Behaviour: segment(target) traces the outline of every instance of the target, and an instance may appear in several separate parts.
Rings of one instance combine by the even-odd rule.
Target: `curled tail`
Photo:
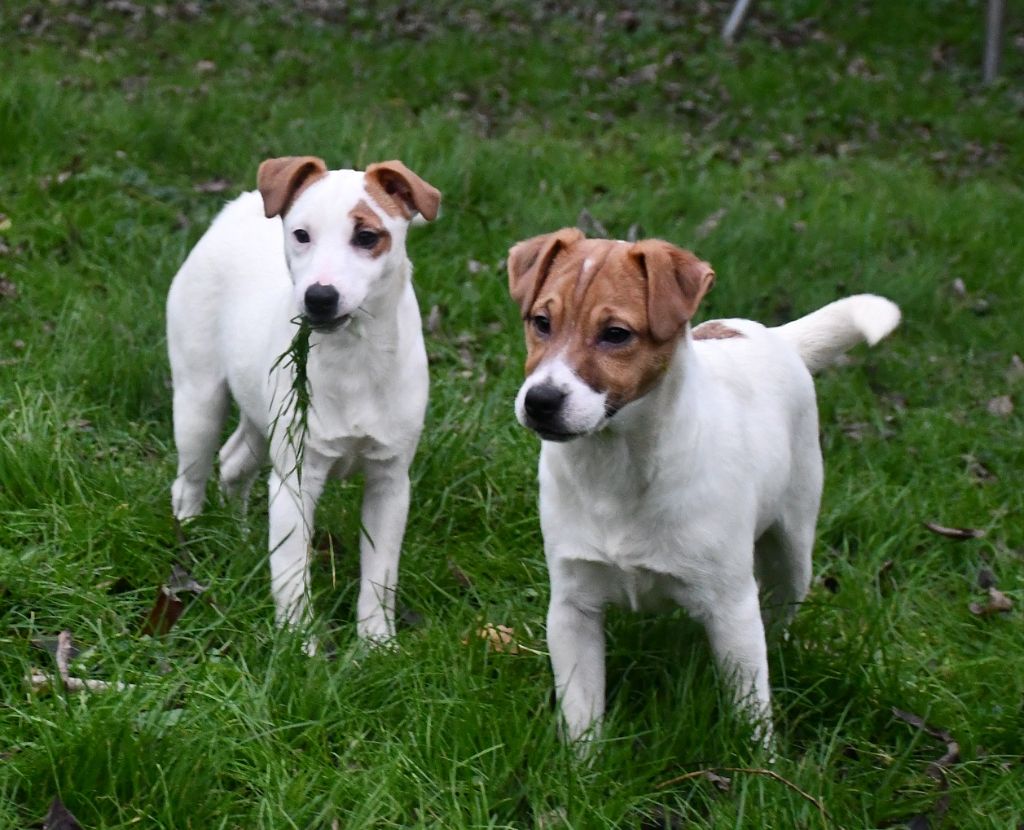
[[[886,298],[869,294],[860,294],[838,300],[785,325],[771,329],[794,346],[810,371],[814,372],[828,365],[838,356],[863,341],[873,346],[890,333],[899,324],[901,314],[898,306]]]

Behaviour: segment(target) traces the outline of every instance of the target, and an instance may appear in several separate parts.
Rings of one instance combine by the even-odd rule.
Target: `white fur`
[[[365,474],[360,545],[361,577],[357,611],[359,636],[381,641],[394,635],[394,606],[401,544],[409,505],[409,469],[422,428],[428,392],[427,362],[405,243],[408,222],[376,209],[391,237],[391,250],[377,258],[351,245],[354,221],[348,214],[361,199],[374,208],[361,171],[335,170],[302,191],[283,219],[265,217],[260,193],[247,193],[227,205],[189,255],[170,287],[167,305],[167,334],[174,389],[174,432],[179,455],[178,470],[172,489],[173,514],[181,521],[199,514],[230,397],[240,407],[240,424],[219,452],[221,485],[225,494],[245,498],[269,451],[269,544],[272,588],[279,625],[308,626],[309,544],[315,507],[327,478]],[[311,334],[308,372],[311,403],[306,438],[302,443],[287,435],[294,414],[289,398],[293,373],[286,360],[273,369],[274,362],[290,348],[306,287],[316,282],[334,286],[340,294],[339,315],[352,314],[343,328]],[[300,246],[291,233],[296,227],[309,231],[312,242]]]
[[[547,634],[557,693],[568,738],[579,739],[600,722],[605,704],[603,609],[612,602],[636,610],[680,605],[705,626],[718,665],[732,680],[733,698],[750,712],[765,743],[772,734],[765,629],[771,620],[786,620],[805,596],[811,576],[811,556],[823,478],[814,383],[801,355],[809,351],[817,362],[834,356],[854,343],[846,328],[861,326],[859,340],[880,333],[851,312],[878,298],[850,298],[837,306],[844,314],[817,312],[778,330],[745,320],[721,321],[744,336],[720,340],[681,340],[665,377],[649,394],[628,405],[596,431],[565,443],[543,442],[539,463],[540,515],[551,582]],[[542,365],[523,383],[526,389],[548,368]],[[834,325],[845,329],[838,338],[824,329]]]

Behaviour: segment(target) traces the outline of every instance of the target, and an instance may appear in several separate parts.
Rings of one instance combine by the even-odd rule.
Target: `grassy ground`
[[[1024,371],[1011,362],[1024,351],[1020,322],[1024,243],[1023,20],[1010,15],[1004,80],[989,90],[978,85],[983,3],[760,2],[739,46],[725,50],[715,37],[728,3],[620,4],[428,3],[7,2],[0,13],[0,706],[0,828],[37,824],[58,795],[86,828],[527,827],[1015,828],[1024,823],[1024,487]],[[575,222],[584,208],[615,237],[637,230],[695,248],[720,275],[703,315],[786,320],[846,292],[877,290],[902,304],[906,322],[891,341],[818,378],[827,477],[812,593],[788,640],[770,651],[780,755],[771,772],[725,772],[727,792],[703,775],[661,786],[684,773],[712,767],[769,768],[723,702],[700,630],[683,617],[609,616],[610,723],[598,758],[583,767],[557,742],[542,631],[547,588],[535,511],[535,440],[511,416],[523,348],[500,262],[513,241]],[[251,186],[262,157],[314,152],[340,168],[398,156],[444,192],[444,218],[410,238],[420,304],[440,321],[429,335],[433,397],[418,463],[400,587],[405,620],[396,653],[362,653],[353,632],[357,484],[331,490],[320,507],[316,603],[338,646],[337,660],[308,659],[274,630],[265,561],[265,515],[214,507],[177,543],[168,507],[174,460],[162,316],[165,289],[187,250],[227,198]],[[23,678],[53,660],[30,642],[70,629],[81,650],[73,673],[136,684],[125,694],[30,692]],[[179,559],[209,588],[163,637],[139,634],[158,587]],[[520,653],[496,652],[474,634],[486,622],[513,627]],[[958,542],[927,531],[922,522],[984,530],[984,537]],[[1013,601],[1012,611],[977,615],[991,583]],[[894,708],[926,719],[930,733],[895,715]],[[934,767],[955,739],[960,754]]]

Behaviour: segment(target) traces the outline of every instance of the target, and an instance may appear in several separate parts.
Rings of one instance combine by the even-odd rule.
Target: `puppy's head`
[[[307,156],[269,159],[260,164],[257,180],[267,217],[281,216],[284,228],[285,252],[298,310],[315,327],[329,329],[344,324],[356,310],[386,290],[389,279],[405,259],[405,237],[409,223],[417,214],[430,221],[437,216],[441,194],[398,160],[369,165],[366,171],[344,170],[328,171],[322,159]]]
[[[660,380],[703,295],[714,283],[712,267],[689,252],[657,239],[631,243],[587,238],[577,229],[565,229],[521,242],[510,250],[507,262],[510,294],[521,307],[527,344],[526,377],[515,402],[518,420],[547,440],[564,441],[600,430],[619,409],[647,394]]]

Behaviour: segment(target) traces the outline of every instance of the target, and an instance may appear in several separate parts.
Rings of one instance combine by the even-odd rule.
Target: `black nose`
[[[559,411],[566,394],[555,386],[550,384],[539,384],[530,388],[526,394],[524,401],[525,410],[528,416],[536,421],[543,422],[548,420]]]
[[[321,318],[333,317],[337,308],[339,293],[334,287],[317,283],[307,289],[304,296],[304,303],[309,316]]]

